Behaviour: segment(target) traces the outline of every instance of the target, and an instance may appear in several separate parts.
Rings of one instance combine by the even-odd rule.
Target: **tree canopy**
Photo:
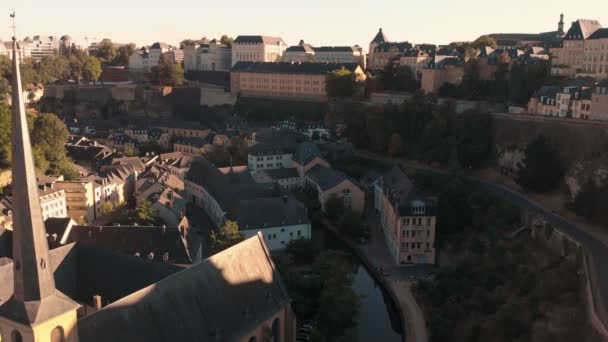
[[[225,45],[228,47],[232,47],[232,45],[234,40],[235,39],[226,35],[222,35],[220,39],[221,44]]]
[[[388,63],[380,74],[380,80],[384,90],[413,92],[419,88],[414,71],[407,65],[400,66],[398,61],[392,61]]]
[[[343,69],[332,71],[327,77],[326,83],[327,93],[329,97],[340,98],[347,98],[351,97],[355,94],[357,86],[355,77],[354,73],[350,71],[343,68]]]
[[[228,220],[218,231],[211,234],[210,241],[210,245],[211,253],[214,254],[218,253],[230,247],[239,243],[244,239],[242,234],[240,233],[238,223]]]
[[[525,150],[523,162],[519,169],[515,181],[526,190],[534,192],[547,192],[556,190],[563,179],[566,168],[565,164],[555,146],[542,135],[540,135],[529,142]]]
[[[157,85],[174,86],[178,86],[182,84],[184,80],[184,72],[183,67],[179,64],[174,64],[168,61],[166,57],[161,55],[161,57],[158,65],[153,66],[150,71],[146,75],[148,82]]]

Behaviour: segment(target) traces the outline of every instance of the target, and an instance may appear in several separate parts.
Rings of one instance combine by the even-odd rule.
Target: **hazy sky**
[[[307,0],[303,1],[275,0],[173,0],[0,0],[0,38],[7,41],[12,36],[9,14],[13,9],[17,12],[17,32],[19,39],[29,35],[69,35],[82,44],[86,36],[91,41],[107,37],[116,42],[134,42],[139,45],[162,41],[175,45],[184,38],[218,37],[225,33],[231,36],[242,34],[260,34],[282,36],[290,46],[303,39],[314,45],[361,45],[366,48],[380,26],[390,40],[441,44],[453,41],[471,40],[484,33],[507,32],[539,32],[556,30],[560,12],[565,13],[566,31],[572,21],[578,18],[596,19],[608,27],[608,0],[590,0],[581,2],[568,0],[520,0],[498,1],[476,0],[364,0]]]

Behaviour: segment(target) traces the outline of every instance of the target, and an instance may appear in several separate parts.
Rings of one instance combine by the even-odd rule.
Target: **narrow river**
[[[352,257],[352,288],[361,298],[358,330],[360,342],[403,342],[403,331],[397,311],[389,296],[385,294],[380,285],[360,262],[355,255],[352,254],[347,247],[334,237],[331,233],[321,229],[313,229],[313,239],[327,248],[336,249],[349,253]]]

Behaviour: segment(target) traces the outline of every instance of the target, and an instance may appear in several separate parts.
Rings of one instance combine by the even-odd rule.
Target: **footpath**
[[[428,332],[425,319],[422,310],[414,298],[411,287],[416,278],[425,277],[433,271],[433,266],[422,266],[398,267],[390,255],[376,216],[367,217],[368,223],[376,221],[370,228],[370,238],[366,244],[357,244],[345,236],[328,220],[324,218],[324,225],[341,240],[348,245],[364,264],[372,275],[381,285],[391,298],[397,307],[404,331],[404,342],[428,342]]]

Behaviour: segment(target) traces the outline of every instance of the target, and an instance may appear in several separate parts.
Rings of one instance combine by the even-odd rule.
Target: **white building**
[[[31,43],[31,56],[35,62],[39,62],[45,57],[49,56],[53,56],[59,54],[61,46],[60,41],[57,37],[53,36],[34,36],[33,39],[26,38],[23,42]]]
[[[268,143],[259,143],[250,147],[248,155],[248,168],[253,172],[264,170],[284,168],[292,167],[293,163],[293,158],[294,148],[288,145]]]
[[[20,62],[23,63],[24,59],[32,57],[31,53],[31,49],[32,45],[31,42],[21,41],[18,42]],[[11,40],[6,42],[0,41],[0,54],[5,56],[12,60],[13,56],[13,45]]]
[[[281,60],[283,54],[287,47],[283,39],[279,37],[257,36],[238,36],[234,41],[232,47],[232,67],[239,61],[262,62],[276,62]]]
[[[271,252],[275,252],[284,251],[289,243],[294,240],[311,238],[311,225],[307,215],[307,209],[301,203],[291,196],[286,196],[282,197],[264,198],[254,200],[242,201],[237,220],[240,232],[247,238],[254,236],[258,232],[262,233],[266,243]]]
[[[296,46],[292,46],[286,49],[282,59],[285,62],[303,62],[332,63],[354,63],[359,64],[363,69],[365,66],[365,56],[361,47],[357,46],[329,46],[315,47],[302,41]]]
[[[232,57],[232,49],[226,46],[221,44],[218,40],[214,39],[210,41],[204,39],[192,45],[184,46],[184,66],[186,71],[194,70],[229,71],[232,65],[231,61]]]
[[[165,56],[167,62],[172,63],[181,63],[184,59],[184,52],[180,50],[176,50],[171,46],[165,43],[161,43],[157,42],[148,48],[144,47],[133,53],[129,58],[129,69],[135,71],[150,71],[151,68],[159,64],[162,56]]]

